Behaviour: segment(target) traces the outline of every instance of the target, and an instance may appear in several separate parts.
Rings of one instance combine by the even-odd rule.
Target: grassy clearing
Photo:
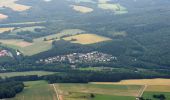
[[[89,13],[93,11],[93,9],[88,7],[82,6],[72,5],[73,9],[78,12],[83,13]]]
[[[26,87],[24,88],[23,92],[19,93],[21,94],[16,95],[16,97],[11,99],[6,99],[9,100],[57,100],[57,98],[54,90],[53,87],[46,82],[44,81],[32,81],[30,82],[26,82],[24,83]]]
[[[19,0],[0,0],[0,7],[6,7],[11,9],[15,11],[24,11],[29,9],[32,7],[29,6],[18,4],[15,2]]]
[[[144,92],[143,97],[146,98],[153,100],[159,100],[154,98],[153,99],[153,95],[157,95],[164,94],[166,98],[166,100],[170,100],[170,92]]]
[[[15,28],[13,27],[8,27],[6,28],[0,28],[0,34],[7,31],[11,31]]]
[[[80,34],[78,35],[72,36],[64,38],[64,40],[70,41],[73,43],[87,44],[91,44],[100,42],[112,40],[109,38],[105,37],[94,34]],[[75,41],[71,41],[73,39],[77,40]]]
[[[119,82],[95,82],[92,84],[110,84],[125,85],[170,85],[170,79],[163,79],[157,78],[159,79],[141,79],[127,80],[123,80]]]
[[[21,76],[34,75],[43,76],[44,75],[48,75],[56,73],[54,72],[40,71],[28,71],[26,72],[10,72],[4,73],[0,73],[0,77],[4,78],[7,77]]]
[[[105,3],[100,3],[99,2],[98,7],[104,10],[108,10],[112,11],[116,14],[122,14],[127,13],[127,9],[119,4],[115,4]]]
[[[124,98],[124,96],[129,96],[130,99],[128,100],[134,100],[133,98],[138,95],[138,91],[142,88],[142,86],[136,85],[105,85],[89,84],[73,84],[69,83],[71,84],[57,84],[55,85],[59,92],[59,94],[63,96],[64,100],[86,100],[84,97],[83,99],[84,95],[87,99],[89,97],[90,93],[97,94],[98,94],[94,100],[99,100],[97,99],[103,96],[103,98],[116,98],[120,97]]]

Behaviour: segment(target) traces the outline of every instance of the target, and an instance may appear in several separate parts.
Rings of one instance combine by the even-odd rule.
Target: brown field
[[[3,14],[0,14],[0,20],[2,20],[8,18],[8,16]]]
[[[159,79],[142,79],[128,80],[123,80],[119,82],[91,82],[94,84],[109,84],[124,85],[170,85],[170,79],[163,79],[157,78]]]
[[[20,40],[10,39],[12,40],[0,40],[1,43],[10,45],[14,45],[20,47],[24,47],[31,46],[33,44],[31,43]]]
[[[70,41],[73,39],[76,39],[76,41],[72,41],[74,43],[87,44],[91,44],[100,42],[112,40],[109,38],[105,37],[94,34],[80,34],[78,35],[72,36],[64,38],[64,40],[66,40]]]
[[[74,10],[79,12],[82,13],[88,13],[93,11],[93,9],[88,7],[82,6],[72,5],[72,6]]]
[[[146,87],[148,88],[144,91],[153,92],[170,92],[170,85],[150,85]]]
[[[0,7],[6,7],[11,9],[15,11],[24,11],[30,9],[30,6],[22,5],[23,4],[18,4],[15,2],[19,0],[0,0]]]
[[[14,27],[11,27],[7,28],[0,28],[0,33],[2,33],[7,31],[11,31],[15,28]]]

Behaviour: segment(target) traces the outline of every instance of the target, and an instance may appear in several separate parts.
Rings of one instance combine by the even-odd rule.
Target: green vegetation
[[[170,100],[170,92],[144,92],[143,97],[149,99],[153,100],[157,100],[159,99],[152,97],[155,95],[161,95],[161,94],[165,95],[166,99],[163,100]]]
[[[22,100],[20,99],[24,100],[22,99],[27,100],[57,100],[56,97],[53,87],[48,84],[47,82],[43,81],[33,81],[31,82],[25,82],[24,85],[26,86],[23,91],[22,93],[18,94],[15,98],[9,99],[7,100]]]
[[[9,77],[22,76],[35,75],[41,76],[53,74],[56,72],[41,71],[27,71],[25,72],[10,72],[4,73],[0,73],[0,77],[5,78],[5,77]]]
[[[60,83],[62,84],[57,84],[55,85],[59,90],[62,96],[67,100],[89,100],[87,99],[94,100],[107,100],[116,99],[125,100],[123,99],[127,98],[127,100],[135,100],[135,96],[138,95],[138,91],[140,90],[141,86],[137,86],[133,85],[129,86],[123,85],[101,85],[93,84],[66,84]],[[65,95],[68,94],[70,95]]]
[[[91,100],[136,100],[136,98],[135,97],[125,96],[120,96],[106,95],[96,94],[94,98]]]

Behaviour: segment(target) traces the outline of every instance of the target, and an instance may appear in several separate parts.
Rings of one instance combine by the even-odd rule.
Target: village
[[[47,64],[59,62],[59,63],[66,62],[71,64],[82,63],[104,63],[113,61],[117,60],[117,57],[115,57],[111,55],[96,51],[92,51],[94,52],[84,53],[73,53],[65,55],[50,57],[45,59],[41,59],[38,61],[36,62],[39,63],[43,63]]]

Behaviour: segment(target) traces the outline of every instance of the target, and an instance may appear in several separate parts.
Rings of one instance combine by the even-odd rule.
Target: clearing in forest
[[[73,43],[88,44],[90,44],[102,42],[111,40],[112,39],[102,36],[101,36],[94,34],[81,34],[77,35],[64,38],[64,40],[71,41]]]
[[[89,13],[93,11],[93,9],[88,7],[83,6],[71,5],[71,8],[72,6],[74,10],[81,13]]]

